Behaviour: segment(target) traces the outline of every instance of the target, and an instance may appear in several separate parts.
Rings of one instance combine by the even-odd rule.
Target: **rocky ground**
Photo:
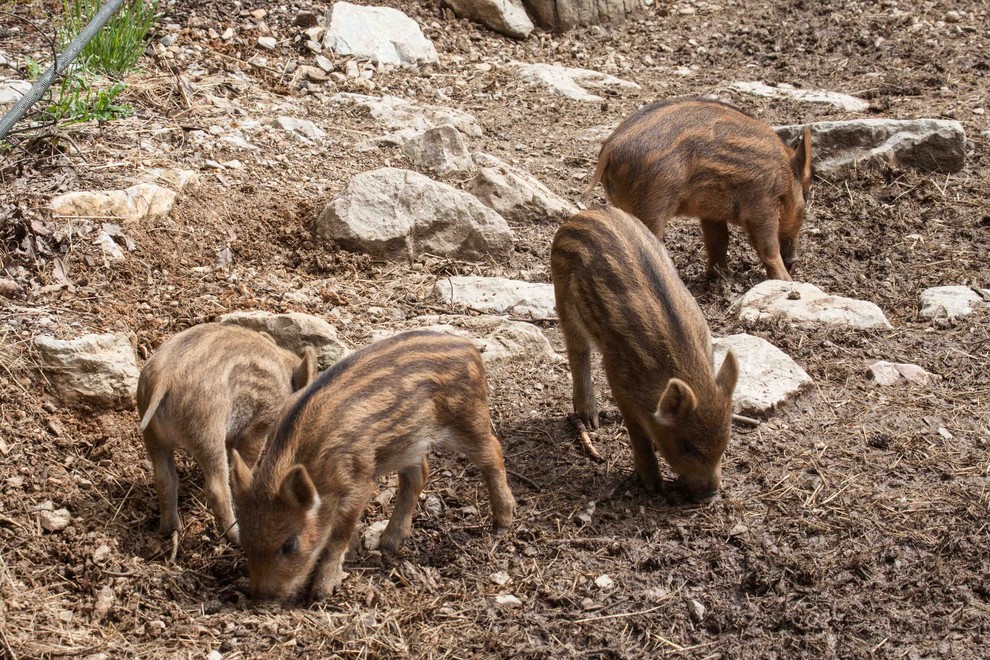
[[[640,20],[515,41],[454,16],[436,0],[380,3],[405,10],[432,43],[438,60],[396,69],[337,52],[323,32],[325,6],[165,1],[158,34],[123,96],[137,111],[130,119],[61,127],[50,136],[23,135],[0,167],[0,364],[0,647],[11,658],[60,656],[471,656],[572,657],[982,656],[990,640],[990,490],[987,255],[990,244],[987,8],[980,2],[794,3],[773,8],[746,1],[655,3]],[[200,473],[188,459],[180,461],[182,531],[177,552],[155,533],[157,506],[130,396],[137,369],[164,339],[187,327],[240,311],[320,317],[237,315],[226,321],[287,330],[285,337],[322,345],[324,361],[400,329],[436,325],[484,340],[494,419],[519,507],[518,525],[495,536],[480,475],[456,455],[438,454],[409,542],[397,557],[381,556],[369,535],[340,593],[327,603],[282,608],[250,604],[242,554],[219,537],[205,506]],[[635,484],[624,430],[601,373],[596,374],[605,420],[594,440],[604,462],[584,456],[567,421],[571,387],[552,308],[543,301],[552,233],[590,178],[601,138],[645,101],[686,94],[711,94],[778,125],[867,118],[940,119],[941,140],[906,155],[889,150],[889,135],[843,161],[819,162],[803,234],[800,278],[820,290],[762,285],[763,269],[739,233],[734,232],[727,280],[706,282],[698,222],[675,221],[664,241],[717,336],[721,348],[780,349],[750,362],[751,402],[741,411],[763,418],[760,426],[737,426],[726,457],[722,498],[699,507],[647,496]],[[0,21],[0,78],[24,79],[24,56],[46,57],[42,35],[6,17]],[[378,242],[361,233],[370,203],[408,228]],[[490,293],[459,297],[468,276],[515,280],[508,303]],[[16,10],[49,30],[58,3],[30,0]],[[821,293],[825,309],[865,314],[830,325],[802,304]],[[393,481],[366,513],[369,526],[388,517]],[[785,379],[794,390],[771,411],[765,386]],[[614,79],[529,68],[515,62],[591,69]],[[854,97],[807,100],[786,86]]]

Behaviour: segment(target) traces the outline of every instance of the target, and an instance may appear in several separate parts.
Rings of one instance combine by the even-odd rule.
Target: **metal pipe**
[[[10,130],[24,115],[44,94],[59,76],[63,74],[78,55],[105,25],[113,14],[122,6],[124,0],[107,0],[93,18],[80,32],[65,50],[35,83],[29,91],[21,98],[13,106],[0,120],[0,140],[4,139]]]

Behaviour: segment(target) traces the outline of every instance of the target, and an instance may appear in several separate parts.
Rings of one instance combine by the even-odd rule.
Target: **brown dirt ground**
[[[620,417],[607,397],[597,443],[607,461],[593,464],[576,449],[565,416],[571,399],[566,364],[514,364],[490,371],[493,415],[520,507],[517,527],[494,536],[480,478],[461,458],[439,454],[427,490],[445,505],[441,515],[416,514],[414,535],[396,559],[368,553],[349,561],[350,577],[332,601],[307,608],[253,607],[247,600],[244,562],[238,549],[216,539],[194,465],[181,463],[183,532],[175,563],[154,529],[158,512],[133,413],[62,409],[32,369],[31,336],[113,330],[131,333],[143,356],[174,332],[235,309],[297,310],[326,316],[355,347],[394,320],[439,311],[428,295],[436,279],[459,271],[546,279],[552,223],[517,225],[518,246],[509,264],[466,264],[430,258],[411,266],[379,263],[312,243],[307,224],[355,172],[405,160],[397,151],[356,151],[357,144],[382,130],[363,112],[298,94],[277,73],[242,66],[256,50],[184,34],[184,44],[202,46],[187,103],[160,59],[149,57],[129,80],[134,119],[62,130],[58,139],[28,140],[0,166],[3,261],[25,283],[52,285],[54,256],[65,261],[74,290],[50,289],[0,304],[4,373],[0,380],[0,647],[10,659],[105,653],[112,657],[294,656],[435,657],[791,657],[795,656],[984,657],[990,647],[990,382],[986,366],[990,331],[985,313],[952,324],[927,322],[918,316],[918,291],[937,284],[989,284],[988,117],[971,111],[988,105],[989,18],[985,2],[892,2],[697,3],[691,16],[661,1],[637,22],[515,42],[448,16],[437,1],[392,2],[418,19],[443,56],[441,65],[375,76],[379,90],[426,102],[442,87],[450,105],[475,113],[486,132],[471,144],[525,167],[562,195],[575,198],[594,166],[596,144],[581,139],[582,130],[615,123],[646,101],[674,95],[715,93],[776,124],[845,117],[832,108],[741,96],[725,90],[726,82],[756,79],[852,92],[870,99],[877,117],[957,117],[971,140],[967,168],[948,177],[878,168],[816,183],[804,232],[802,277],[830,292],[871,300],[885,310],[895,329],[880,333],[806,332],[781,325],[748,329],[787,351],[815,380],[815,388],[756,429],[737,428],[726,457],[723,497],[705,506],[685,506],[646,496],[636,486]],[[139,246],[123,263],[106,266],[90,246],[61,237],[43,209],[52,195],[67,190],[116,187],[151,166],[198,167],[204,156],[183,136],[225,118],[203,91],[233,97],[249,116],[272,116],[283,102],[329,131],[326,143],[310,148],[263,132],[260,155],[215,150],[206,158],[243,160],[244,168],[212,174],[164,220],[125,229]],[[683,220],[668,233],[667,246],[717,335],[741,331],[729,304],[764,275],[750,249],[734,234],[730,258],[735,271],[726,282],[705,283],[698,223]],[[611,54],[643,90],[610,95],[600,105],[566,101],[521,86],[507,69],[477,70],[473,64],[513,59],[602,68]],[[926,388],[874,389],[863,370],[874,359],[915,362],[939,377]],[[164,22],[181,22],[195,11],[219,31],[240,21],[226,3],[178,0]],[[72,511],[73,524],[58,534],[43,533],[32,510],[45,499]],[[0,45],[9,54],[44,52],[36,34],[3,30]],[[274,9],[267,20],[280,36],[293,35],[292,8]],[[168,127],[164,153],[141,149],[152,125]],[[37,0],[16,6],[45,25],[53,3]],[[293,302],[283,295],[307,285],[320,294],[316,304]],[[109,587],[115,600],[103,618],[93,614],[96,598]],[[231,267],[213,270],[217,250],[229,245],[236,256]],[[494,603],[498,593],[515,594],[523,604],[510,610]],[[230,84],[233,69],[248,69],[253,84]],[[959,23],[940,23],[949,9],[964,11]],[[488,576],[500,570],[512,579],[500,588]],[[688,612],[691,599],[706,609],[699,621]],[[594,585],[604,573],[615,582],[608,591]],[[594,502],[590,525],[575,518]],[[269,58],[283,62],[292,52],[288,45]],[[553,322],[543,330],[562,349]],[[374,504],[369,522],[388,515]],[[19,249],[34,240],[36,258]],[[599,372],[599,398],[609,392]]]

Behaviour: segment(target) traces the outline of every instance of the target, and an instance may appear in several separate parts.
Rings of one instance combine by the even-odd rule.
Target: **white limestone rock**
[[[321,318],[312,315],[296,312],[277,314],[255,310],[229,313],[220,317],[220,323],[240,326],[256,331],[262,331],[270,334],[281,347],[301,356],[306,346],[312,346],[317,354],[319,370],[326,369],[350,351],[349,347],[338,337],[336,328]]]
[[[609,87],[632,90],[640,89],[640,85],[601,72],[585,69],[538,63],[534,64],[514,61],[509,64],[514,67],[522,79],[535,86],[542,87],[552,94],[579,101],[596,102],[602,98],[589,92],[587,88]]]
[[[770,98],[787,97],[801,102],[832,105],[847,111],[860,113],[865,112],[869,109],[869,101],[845,94],[823,90],[800,89],[786,83],[770,86],[758,81],[740,81],[731,84],[731,88],[741,92],[757,96]]]
[[[378,64],[401,66],[414,66],[418,64],[436,62],[438,58],[436,49],[431,41],[425,37],[419,25],[411,18],[399,10],[388,7],[360,6],[345,2],[337,2],[330,8],[330,19],[323,41],[323,47],[331,49],[340,57],[352,56],[366,58]]]
[[[765,415],[812,386],[813,382],[810,376],[785,353],[766,340],[749,334],[741,333],[713,340],[714,365],[718,370],[730,348],[735,352],[739,365],[739,377],[733,396],[733,408],[736,413],[760,416]]]
[[[70,405],[82,405],[97,408],[122,410],[133,408],[139,374],[134,350],[128,337],[122,334],[107,333],[103,334],[88,334],[72,340],[62,340],[43,335],[36,337],[33,344],[38,353],[42,371],[54,389],[59,400]]]
[[[921,306],[920,315],[925,318],[946,318],[951,319],[969,315],[975,312],[978,308],[985,307],[990,303],[990,289],[975,290],[971,287],[965,286],[941,286],[925,289],[920,294],[920,300]]]
[[[345,248],[392,260],[411,260],[424,253],[470,260],[478,260],[490,258],[505,259],[512,253],[514,238],[512,232],[503,218],[468,194],[412,171],[394,168],[384,168],[356,175],[325,208],[314,225],[317,238],[333,241]]]
[[[781,318],[794,325],[805,328],[824,327],[833,327],[859,330],[888,329],[892,327],[883,312],[871,302],[827,294],[811,283],[768,280],[757,285],[743,295],[738,304],[739,319],[744,322],[755,323]]]
[[[513,167],[494,156],[484,153],[479,153],[474,155],[474,162],[479,168],[477,175],[465,184],[465,189],[479,199],[482,203],[491,208],[508,220],[520,222],[529,222],[543,220],[554,220],[566,218],[578,212],[577,206],[554,193],[541,182],[529,173]]]
[[[443,303],[489,314],[508,314],[514,317],[532,320],[552,319],[556,317],[555,302],[553,285],[545,283],[534,283],[497,277],[465,276],[454,276],[439,280],[434,288],[434,295]]]

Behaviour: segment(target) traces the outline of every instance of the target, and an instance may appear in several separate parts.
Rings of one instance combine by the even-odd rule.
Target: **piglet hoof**
[[[582,423],[590,430],[594,430],[598,429],[600,425],[599,418],[596,406],[584,407],[582,405],[582,408],[577,410],[573,416]]]
[[[384,553],[391,555],[397,554],[403,543],[407,535],[402,534],[400,533],[390,534],[386,531],[381,537],[379,545],[379,549]]]
[[[347,572],[338,569],[336,572],[328,576],[320,582],[314,584],[311,590],[311,599],[315,602],[319,602],[327,600],[341,585],[344,579],[348,576]]]
[[[662,479],[659,474],[652,473],[647,475],[639,474],[638,477],[639,482],[644,489],[649,493],[655,495],[659,495],[665,493],[665,488]]]
[[[225,538],[227,539],[229,543],[240,546],[239,526],[236,523],[230,527],[225,534]]]

